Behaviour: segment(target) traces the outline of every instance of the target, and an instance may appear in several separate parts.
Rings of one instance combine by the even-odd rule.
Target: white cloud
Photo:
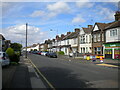
[[[5,0],[2,2],[57,2],[59,0]],[[88,0],[91,2],[118,2],[120,0]],[[76,2],[74,1],[79,2],[84,2],[84,0],[61,0],[59,1],[66,2]]]
[[[79,8],[83,8],[84,7],[89,8],[93,7],[94,3],[93,2],[89,2],[89,0],[84,0],[84,2],[76,2],[76,6]]]
[[[48,10],[54,12],[58,13],[69,12],[70,8],[68,4],[64,2],[56,2],[56,3],[48,5],[47,8]]]
[[[77,16],[73,18],[72,23],[82,23],[86,22],[86,20],[82,18],[82,17],[79,13]]]
[[[114,20],[114,16],[115,12],[112,10],[111,9],[99,6],[98,9],[97,13],[98,11],[98,15],[104,16],[103,17],[103,19],[108,20]]]
[[[48,10],[43,11],[39,10],[33,12],[30,16],[33,17],[42,17],[44,19],[49,19],[63,13],[69,13],[71,10],[69,6],[66,2],[55,2],[52,4],[48,4],[46,8]]]
[[[38,11],[35,11],[29,16],[34,17],[44,16],[45,14],[45,12],[40,10],[36,10]]]
[[[3,30],[2,31],[2,32],[6,39],[8,39],[12,41],[13,42],[18,42],[23,41],[25,45],[25,41],[26,35],[25,37],[26,29],[26,25],[15,25],[17,26],[12,26],[7,28]],[[48,38],[48,36],[47,34],[49,33],[41,31],[41,29],[37,27],[32,26],[28,26],[28,41],[29,45],[35,43],[39,43],[44,42],[42,41]]]

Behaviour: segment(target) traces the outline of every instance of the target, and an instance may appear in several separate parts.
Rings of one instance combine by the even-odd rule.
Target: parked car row
[[[28,53],[36,54],[40,55],[45,56],[56,58],[57,58],[57,54],[54,52],[50,52],[38,51],[31,51]]]
[[[2,66],[6,66],[10,64],[10,60],[7,54],[5,53],[7,52],[0,52],[0,64],[1,62]]]

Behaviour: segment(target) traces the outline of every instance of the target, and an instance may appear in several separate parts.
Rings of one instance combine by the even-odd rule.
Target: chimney
[[[67,35],[71,34],[71,32],[67,32]]]
[[[63,34],[61,34],[61,38],[64,38],[66,36]]]
[[[93,26],[92,25],[88,25],[88,28],[93,28]]]
[[[56,40],[60,39],[59,38],[58,34],[57,36],[56,34]]]
[[[79,32],[81,30],[79,28],[75,28],[75,32]]]
[[[120,20],[120,11],[117,11],[114,16],[115,16],[115,21],[116,21]]]

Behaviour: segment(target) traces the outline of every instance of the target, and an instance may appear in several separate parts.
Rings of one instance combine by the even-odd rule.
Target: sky
[[[56,35],[66,34],[66,32],[74,32],[75,27],[76,28],[87,27],[87,25],[94,25],[96,21],[97,22],[103,23],[107,23],[111,22],[115,20],[114,17],[115,12],[118,10],[118,0],[117,0],[114,2],[108,2],[109,0],[106,2],[91,2],[88,0],[84,0],[84,2],[72,1],[71,2],[67,1],[56,1],[52,2],[48,1],[42,2],[29,1],[26,2],[22,0],[18,2],[14,0],[12,1],[8,0],[4,0],[4,2],[1,2],[0,5],[1,10],[0,8],[1,13],[0,18],[1,22],[0,23],[0,33],[2,33],[7,40],[11,40],[13,44],[15,42],[23,44],[24,47],[25,43],[25,34],[26,28],[25,26],[27,22],[28,24],[28,45],[31,45],[37,43],[42,43],[46,40],[50,38],[51,39],[55,38]]]

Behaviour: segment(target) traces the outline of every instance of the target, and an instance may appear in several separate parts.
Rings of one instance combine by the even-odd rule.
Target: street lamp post
[[[26,51],[25,58],[27,58],[27,28],[28,24],[26,22]]]
[[[58,39],[57,42],[56,51],[57,53],[58,45]],[[58,30],[55,30],[54,31],[56,31],[56,32],[58,36]],[[53,31],[51,28],[51,30],[49,31]]]

